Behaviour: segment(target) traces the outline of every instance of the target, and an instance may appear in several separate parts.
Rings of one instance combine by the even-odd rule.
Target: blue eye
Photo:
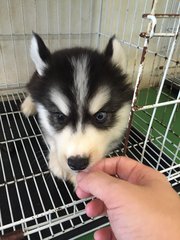
[[[107,121],[107,116],[108,116],[107,112],[99,112],[95,114],[95,119],[97,123],[105,123],[106,119]]]

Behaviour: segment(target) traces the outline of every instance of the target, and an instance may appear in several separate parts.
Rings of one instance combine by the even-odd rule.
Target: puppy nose
[[[72,156],[67,159],[69,167],[73,170],[76,171],[84,170],[89,164],[89,158],[87,157],[76,156]]]

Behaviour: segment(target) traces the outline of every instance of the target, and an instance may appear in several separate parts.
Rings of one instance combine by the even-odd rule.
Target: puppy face
[[[42,128],[50,146],[51,155],[50,160],[51,168],[57,177],[63,174],[58,174],[63,168],[65,172],[72,171],[80,171],[86,169],[100,159],[110,150],[118,144],[127,124],[130,108],[130,101],[132,97],[132,90],[126,79],[126,75],[123,71],[122,67],[125,63],[124,54],[119,43],[113,36],[110,40],[103,54],[99,52],[84,48],[76,48],[60,50],[52,54],[48,50],[40,37],[35,33],[31,43],[31,56],[36,66],[36,70],[28,86],[30,94],[36,104],[39,117]]]

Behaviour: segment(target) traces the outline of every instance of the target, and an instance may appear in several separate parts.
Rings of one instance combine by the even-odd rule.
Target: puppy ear
[[[126,56],[124,51],[120,43],[116,38],[115,35],[112,37],[111,37],[108,43],[104,52],[105,56],[109,58],[110,58],[113,63],[114,64],[120,68],[125,72],[126,72]]]
[[[35,65],[37,71],[40,76],[43,76],[44,74],[45,69],[48,68],[48,64],[50,60],[50,56],[51,56],[49,49],[46,46],[43,41],[38,34],[37,34],[33,32],[33,36],[31,41],[30,50],[30,54],[31,58]]]

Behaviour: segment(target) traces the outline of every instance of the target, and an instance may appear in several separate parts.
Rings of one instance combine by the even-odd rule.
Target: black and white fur
[[[27,86],[29,94],[21,106],[22,112],[27,116],[33,115],[37,110],[42,128],[50,148],[49,159],[49,167],[55,176],[71,181],[75,184],[76,172],[86,169],[100,159],[118,144],[124,133],[128,120],[132,95],[132,89],[127,80],[127,76],[125,73],[125,55],[121,46],[116,38],[112,37],[103,53],[86,48],[75,48],[59,50],[51,54],[40,37],[34,33],[31,43],[30,51],[31,57],[36,67],[36,70]]]

